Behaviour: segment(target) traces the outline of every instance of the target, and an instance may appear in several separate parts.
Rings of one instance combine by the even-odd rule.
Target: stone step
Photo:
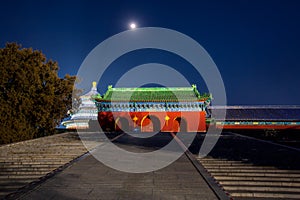
[[[228,159],[223,158],[225,159],[219,158],[215,158],[209,157],[199,158],[199,157],[196,159],[201,160],[214,161],[220,160],[223,161],[228,161]]]
[[[1,166],[0,164],[0,170],[8,169],[12,168],[13,170],[13,168],[17,169],[24,168],[56,168],[60,165],[58,164],[47,164],[41,163],[43,164],[39,163],[32,163],[28,164],[24,164],[20,165],[8,164]]]
[[[0,182],[0,192],[1,190],[3,191],[12,190],[16,190],[24,186],[30,182],[14,182],[13,184],[9,182],[8,183],[2,184]]]
[[[218,181],[221,185],[226,186],[269,186],[286,187],[300,187],[300,182],[294,182],[286,181],[288,182],[280,181],[279,182],[273,181],[252,181],[246,180],[240,181],[230,180],[228,181]]]
[[[0,175],[0,179],[36,179],[41,177],[41,175],[39,174],[33,174],[29,175],[23,174],[24,175],[19,174],[21,175]]]
[[[0,173],[0,177],[3,176],[21,175],[44,175],[52,171],[53,170],[37,170],[35,171],[7,171],[5,172],[1,171]]]
[[[3,165],[10,163],[30,163],[28,162],[34,163],[47,162],[45,163],[52,162],[60,162],[69,160],[73,160],[75,158],[79,156],[69,156],[71,157],[59,158],[51,158],[45,159],[47,158],[43,159],[25,158],[21,159],[23,158],[17,159],[8,159],[4,161],[1,161],[0,164],[0,168]]]
[[[198,160],[203,164],[207,163],[212,164],[249,164],[251,163],[247,163],[239,161],[234,161],[218,160],[208,160],[196,159]]]
[[[13,148],[5,149],[1,149],[1,155],[3,154],[12,153],[18,153],[27,152],[27,149],[30,152],[38,152],[34,150],[38,150],[37,149],[41,152],[48,152],[59,150],[64,151],[62,150],[77,149],[84,149],[86,148],[82,145],[78,145],[74,146],[69,145],[71,146],[58,146],[54,148],[55,147],[51,148],[49,147],[43,148],[30,146],[26,147],[17,147],[20,149],[11,149]],[[45,144],[44,146],[46,146]],[[5,153],[4,152],[5,150]]]
[[[60,157],[59,155],[55,157],[43,157],[45,158],[39,157],[19,157],[3,159],[0,159],[0,164],[2,163],[14,161],[24,161],[28,160],[29,161],[33,160],[38,161],[44,161],[61,160],[67,159],[71,158],[76,157],[79,155],[73,156],[66,156]]]
[[[16,191],[16,189],[4,189],[2,192],[0,189],[0,199],[2,199],[7,195],[11,193]]]
[[[0,179],[0,188],[2,188],[1,186],[14,184],[15,183],[23,184],[27,184],[35,180],[37,180],[36,178],[32,179],[24,178],[13,178],[7,179],[8,178],[4,179]]]
[[[46,154],[44,155],[40,155],[35,157],[35,155],[28,156],[24,155],[20,156],[18,155],[8,156],[5,160],[2,156],[0,159],[0,164],[9,160],[9,161],[20,160],[46,160],[61,159],[65,159],[77,157],[79,153],[80,155],[85,153],[87,152],[77,152],[77,154],[75,155],[72,154],[72,155],[63,154],[63,156],[58,155],[60,154],[55,155],[51,156],[53,155],[47,156]]]
[[[300,178],[300,174],[296,173],[264,173],[254,173],[256,172],[251,173],[235,172],[212,172],[211,175],[216,176],[223,176],[240,177],[280,177],[285,178],[289,177],[296,178]]]
[[[203,164],[203,166],[207,169],[211,170],[216,169],[230,169],[234,170],[237,169],[235,170],[244,169],[258,169],[269,170],[273,170],[277,169],[277,168],[269,166],[261,166],[245,165],[240,165],[236,166],[228,165],[215,165]]]
[[[251,192],[253,193],[245,192],[237,192],[233,191],[230,193],[231,197],[235,198],[239,197],[240,198],[256,198],[275,199],[300,199],[300,194],[296,194],[288,193],[290,194],[280,193],[274,193],[256,192]]]
[[[60,147],[64,147],[69,148],[73,146],[75,147],[80,146],[84,146],[82,142],[80,140],[78,141],[66,141],[64,142],[60,141],[50,140],[47,142],[46,140],[43,144],[43,142],[37,142],[29,144],[29,143],[27,144],[16,146],[19,147],[14,149],[10,147],[9,146],[0,148],[1,149],[6,149],[4,148],[11,149],[13,151],[18,151],[23,149],[21,148],[29,148],[31,145],[31,147],[35,147],[41,149],[55,148]],[[54,143],[49,143],[49,142],[53,142]],[[51,145],[51,144],[55,144],[56,145]],[[43,145],[45,146],[40,146]]]
[[[71,151],[79,152],[83,151],[87,151],[87,149],[86,148],[78,147],[79,148],[73,147],[75,148],[67,148],[69,149],[64,148],[52,149],[42,150],[36,149],[40,151],[39,152],[30,150],[26,151],[26,149],[21,150],[23,151],[14,152],[10,152],[2,153],[0,156],[18,155],[22,155],[22,154],[26,155],[35,154],[39,155],[48,154],[68,154],[73,152]],[[76,154],[75,152],[74,154]]]
[[[13,163],[17,164],[26,163],[44,163],[61,162],[65,162],[69,160],[72,160],[77,157],[67,157],[64,159],[60,158],[52,159],[13,159],[11,160],[9,159],[5,161],[0,162],[0,166],[4,165],[8,163]]]
[[[44,139],[44,141],[42,140],[38,141],[34,141],[26,143],[21,144],[9,145],[5,145],[0,147],[0,149],[4,149],[6,148],[8,149],[12,147],[27,147],[31,146],[33,147],[37,147],[41,149],[44,149],[49,147],[66,146],[76,146],[80,145],[83,146],[83,144],[81,140],[76,140],[72,139],[66,140],[49,140],[49,138],[45,137],[40,139]],[[21,148],[17,148],[14,150],[18,150]],[[56,142],[54,143],[48,143],[50,142]],[[42,144],[45,146],[40,146]]]
[[[61,155],[63,157],[61,158],[73,156],[78,156],[78,153],[84,153],[88,152],[87,150],[85,151],[76,151],[73,153],[72,154],[59,152],[49,153],[43,153],[35,154],[31,153],[25,154],[13,154],[5,156],[1,156],[0,159],[1,161],[5,161],[4,157],[5,158],[10,159],[15,159],[32,158],[46,158],[48,157],[53,158],[57,157]]]
[[[48,151],[42,152],[44,151],[36,152],[21,152],[7,153],[4,155],[0,155],[1,158],[6,157],[24,156],[32,156],[37,155],[41,156],[52,155],[73,155],[78,153],[79,152],[87,152],[87,150],[85,149],[72,149],[64,151],[63,152],[60,148],[59,150]]]
[[[280,193],[278,192],[291,193],[299,193],[300,196],[300,188],[298,187],[279,187],[273,186],[275,187],[265,186],[258,186],[260,187],[252,186],[223,186],[224,189],[229,192],[232,191],[239,191],[256,192],[270,192],[275,193],[273,192]]]
[[[47,141],[44,143],[39,142],[37,143],[33,143],[29,144],[19,145],[18,148],[13,148],[9,147],[7,148],[13,151],[19,151],[23,149],[24,148],[34,147],[35,148],[43,149],[47,150],[48,149],[54,149],[60,147],[67,148],[76,147],[80,147],[78,146],[84,147],[83,142],[79,140],[80,141],[70,141],[60,142],[62,141],[49,140],[47,143]],[[55,144],[56,145],[51,145],[51,144]],[[51,142],[53,143],[48,143]],[[40,146],[43,145],[45,146]],[[4,147],[3,149],[5,149]]]
[[[271,174],[289,174],[298,175],[300,174],[300,170],[289,170],[271,169],[261,169],[253,167],[252,168],[246,169],[239,169],[233,168],[235,169],[229,168],[218,168],[210,169],[212,168],[207,168],[210,173],[219,173],[223,172],[230,173],[249,173],[252,175],[253,173],[262,174],[260,173]]]
[[[247,181],[251,180],[252,181],[274,181],[281,182],[279,181],[288,182],[300,182],[300,178],[288,177],[255,177],[247,176],[249,177],[239,176],[226,176],[228,175],[223,176],[217,175],[213,177],[218,181],[231,181],[236,180]]]
[[[21,172],[34,171],[47,171],[51,170],[51,171],[55,169],[54,167],[22,167],[24,166],[17,168],[5,168],[1,169],[0,173],[11,172],[17,171],[19,172],[23,171]]]

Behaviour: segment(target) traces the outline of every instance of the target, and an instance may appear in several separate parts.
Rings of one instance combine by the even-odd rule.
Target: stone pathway
[[[187,157],[184,155],[169,166],[157,171],[153,172],[137,174],[120,172],[110,168],[104,165],[91,156],[88,156],[72,165],[60,173],[54,176],[30,192],[22,196],[20,199],[87,199],[101,199],[105,200],[114,199],[128,199],[132,200],[137,199],[180,199],[184,200],[193,199],[207,199],[211,200],[217,198]],[[126,145],[122,147],[126,150]],[[139,149],[137,147],[135,151]]]

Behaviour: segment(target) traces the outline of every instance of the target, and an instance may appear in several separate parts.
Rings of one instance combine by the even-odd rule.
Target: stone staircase
[[[250,199],[258,198],[271,199],[300,199],[300,170],[284,169],[279,169],[275,167],[271,166],[257,166],[247,162],[213,158],[211,157],[207,157],[205,158],[198,158],[201,164],[205,167],[208,172],[222,187],[226,192],[228,192],[233,199],[247,198]]]
[[[21,142],[0,146],[0,200],[9,194],[14,192],[32,182],[37,181],[41,178],[85,153],[89,150],[93,149],[97,144],[94,142],[89,143],[86,149],[77,134],[78,133],[65,133]]]

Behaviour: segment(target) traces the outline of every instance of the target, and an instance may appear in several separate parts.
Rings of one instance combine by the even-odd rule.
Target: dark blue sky
[[[101,42],[111,36],[128,29],[128,23],[135,20],[140,27],[161,27],[173,29],[183,33],[193,38],[205,48],[211,56],[220,70],[226,88],[228,103],[232,105],[254,105],[295,104],[300,105],[300,67],[299,63],[300,51],[300,1],[252,0],[230,1],[191,1],[187,0],[181,1],[166,0],[162,1],[91,1],[67,1],[63,0],[57,1],[22,1],[12,0],[1,2],[0,23],[0,43],[2,48],[8,42],[17,42],[26,47],[30,47],[41,50],[46,56],[58,62],[60,67],[59,75],[62,76],[67,73],[75,75],[83,60],[92,49]],[[109,71],[107,76],[101,83],[100,90],[102,90],[120,76],[120,72],[125,71],[116,65]],[[161,64],[169,64],[167,57],[156,59],[154,51],[151,59],[143,53],[137,52],[135,64],[149,61],[166,62]],[[197,82],[191,71],[186,71],[187,76],[191,75],[191,81],[196,82],[201,93],[201,81]],[[134,56],[129,59],[121,60],[119,64],[131,66]],[[108,77],[112,76],[111,81]]]

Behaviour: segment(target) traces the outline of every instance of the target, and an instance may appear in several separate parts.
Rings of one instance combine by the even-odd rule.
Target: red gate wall
[[[181,128],[187,130],[181,130],[188,132],[206,132],[206,113],[203,111],[184,111],[180,112],[98,112],[98,120],[100,125],[104,131],[113,131],[122,129],[122,123],[128,123],[129,130],[132,130],[136,128],[139,128],[141,132],[150,132],[154,131],[154,127],[158,125],[157,123],[158,121],[160,125],[159,130],[163,132],[178,132]]]

